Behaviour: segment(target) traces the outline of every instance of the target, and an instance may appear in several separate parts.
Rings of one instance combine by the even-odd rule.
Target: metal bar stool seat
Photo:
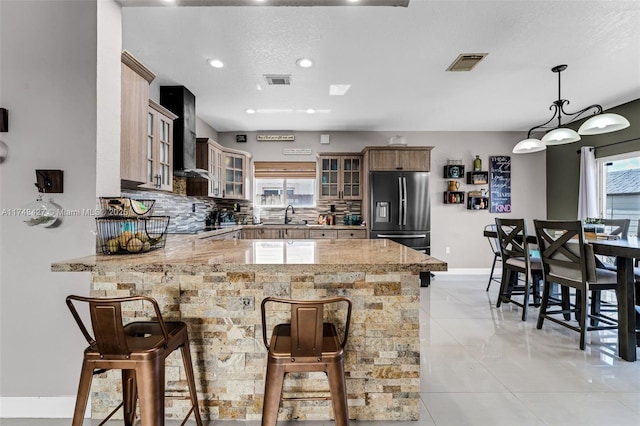
[[[72,426],[82,426],[93,375],[112,369],[122,369],[122,385],[123,401],[100,424],[104,424],[120,407],[124,407],[124,425],[129,426],[134,425],[136,413],[136,400],[140,405],[140,420],[142,426],[164,426],[165,360],[174,350],[181,349],[189,390],[191,407],[182,424],[184,425],[192,412],[198,426],[203,426],[198,405],[195,382],[186,323],[178,321],[164,321],[156,301],[150,297],[138,296],[115,298],[91,298],[71,295],[67,297],[66,302],[75,320],[90,345],[85,349]],[[122,319],[123,303],[136,301],[149,302],[153,307],[157,321],[136,321],[124,325]],[[93,333],[92,337],[77,311],[74,301],[88,303]]]
[[[262,426],[276,426],[278,412],[281,400],[332,400],[336,426],[348,426],[348,413],[347,394],[344,367],[344,350],[348,336],[352,305],[350,299],[342,297],[305,301],[268,297],[263,300],[261,307],[263,340],[268,353],[263,410]],[[328,379],[331,397],[282,397],[282,393],[285,374],[294,372],[326,372]],[[267,339],[266,304],[271,302],[291,305],[291,322],[275,325],[269,342]],[[347,310],[342,337],[338,330],[336,324],[323,321],[325,304],[347,303]]]

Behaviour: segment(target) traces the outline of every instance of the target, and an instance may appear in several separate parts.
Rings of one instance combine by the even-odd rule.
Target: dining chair
[[[346,382],[344,368],[344,352],[349,332],[352,304],[348,297],[338,297],[315,300],[296,300],[268,297],[262,301],[261,308],[263,341],[268,353],[263,406],[262,426],[275,426],[281,401],[286,400],[332,400],[336,426],[348,426],[348,411]],[[310,372],[322,372],[327,373],[330,397],[323,396],[291,397],[284,398],[282,394],[285,374],[290,373],[307,373]],[[277,310],[277,304],[290,306],[289,322],[279,324],[274,327],[270,340],[267,339],[267,304],[275,304],[271,313],[282,320],[283,309]],[[325,322],[325,313],[330,310],[338,316],[338,309],[346,304],[343,326],[343,332],[339,334],[337,325],[332,322]]]
[[[499,279],[494,278],[494,273],[496,264],[498,261],[502,262],[502,259],[499,242],[497,237],[487,237],[489,244],[494,255],[490,274],[488,284],[485,291],[489,291],[490,286],[492,281],[500,283]],[[484,227],[484,231],[488,231],[497,232],[497,226],[494,222],[494,224],[489,224]]]
[[[623,239],[627,239],[630,226],[630,219],[601,219],[601,223],[605,226],[605,230],[609,229],[606,234],[616,236]],[[617,312],[617,306],[608,302],[602,298],[604,292],[596,292],[591,295],[592,299],[590,307],[592,313],[595,317],[591,321],[592,325],[597,325],[598,323],[597,316],[602,312]],[[596,267],[616,271],[617,269],[615,259],[611,260],[608,258],[601,256],[596,256]]]
[[[539,259],[531,257],[527,238],[526,225],[524,219],[506,219],[496,218],[495,220],[500,250],[502,258],[502,269],[501,284],[496,307],[500,307],[503,302],[512,303],[523,308],[522,321],[526,321],[528,312],[529,300],[532,296],[536,305],[540,300],[540,290],[539,283],[542,279],[542,265]],[[512,297],[523,295],[522,303]],[[522,285],[519,280],[519,274],[523,274]]]
[[[613,235],[618,236],[623,239],[627,239],[630,226],[630,219],[602,219],[601,221],[605,228],[609,227],[611,229],[606,233],[609,235]]]
[[[197,426],[203,426],[199,409],[186,323],[179,321],[164,321],[156,299],[144,296],[137,296],[114,298],[93,298],[71,295],[66,298],[66,302],[76,322],[89,345],[85,350],[78,389],[72,426],[82,426],[93,375],[112,369],[121,369],[123,401],[108,415],[103,424],[122,406],[124,411],[123,417],[125,426],[131,426],[135,423],[137,399],[140,405],[140,425],[145,426],[161,426],[165,424],[164,414],[165,380],[165,359],[177,349],[181,349],[191,405],[183,423],[193,412]],[[151,304],[157,321],[134,321],[124,325],[122,315],[123,311],[140,308],[147,303]],[[74,302],[87,303],[93,334],[83,322]],[[136,306],[128,302],[141,303]]]
[[[588,311],[589,293],[600,292],[606,290],[615,290],[617,283],[617,277],[615,272],[604,269],[596,268],[593,247],[585,242],[583,229],[581,221],[551,221],[533,220],[540,251],[543,268],[544,287],[541,306],[537,323],[537,329],[541,329],[545,318],[549,320],[580,333],[580,349],[584,350],[586,332],[596,330],[617,330],[617,321],[609,316],[595,315]],[[567,320],[567,308],[563,307],[556,310],[549,310],[550,287],[551,283],[556,283],[560,286],[575,290],[575,305],[568,311],[577,315],[577,326],[572,319]],[[587,325],[587,318],[594,318],[604,325]]]

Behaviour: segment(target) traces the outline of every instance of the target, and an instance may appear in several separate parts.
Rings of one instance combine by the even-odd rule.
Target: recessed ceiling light
[[[296,61],[296,64],[300,67],[304,68],[308,68],[312,66],[313,64],[312,60],[311,60],[307,58],[301,58]]]
[[[340,96],[345,95],[348,90],[350,89],[351,85],[349,84],[332,84],[331,86],[330,84],[330,89],[329,94],[332,96]]]
[[[305,112],[309,114],[315,114],[316,112],[316,110],[311,108],[310,108],[305,111]]]
[[[224,67],[224,63],[218,59],[213,59],[208,61],[209,65],[215,68],[220,68]]]
[[[256,110],[251,108],[249,108],[245,110],[246,113],[251,114],[255,114],[256,112]]]

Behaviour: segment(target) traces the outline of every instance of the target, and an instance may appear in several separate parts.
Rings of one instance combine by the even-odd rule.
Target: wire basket
[[[166,240],[166,232],[169,222],[170,216],[128,217],[129,218],[111,216],[96,218],[98,245],[98,251],[104,254],[130,254],[141,253],[164,247]]]
[[[131,217],[150,216],[155,203],[155,199],[133,199],[126,197],[100,197],[100,206],[104,216],[116,216]]]

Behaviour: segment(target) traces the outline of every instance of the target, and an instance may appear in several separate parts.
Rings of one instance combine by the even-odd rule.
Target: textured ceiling
[[[562,73],[562,97],[569,100],[568,111],[574,111],[599,102],[605,109],[640,98],[640,1],[445,1],[411,0],[408,7],[123,7],[123,46],[157,74],[156,82],[162,85],[184,85],[196,95],[196,114],[218,131],[257,130],[338,131],[342,130],[403,131],[524,131],[551,118],[550,105],[557,97],[557,75],[549,71],[553,65],[568,64],[568,69]],[[490,54],[470,72],[448,72],[444,71],[460,53],[486,53]],[[291,74],[291,86],[267,86],[263,74]],[[346,96],[329,96],[329,84],[352,84]],[[314,67],[302,70],[294,63],[303,56],[314,60]],[[226,67],[216,70],[206,63],[211,58],[221,59]],[[246,108],[281,112],[246,114]],[[308,108],[319,110],[316,114],[306,114]]]

